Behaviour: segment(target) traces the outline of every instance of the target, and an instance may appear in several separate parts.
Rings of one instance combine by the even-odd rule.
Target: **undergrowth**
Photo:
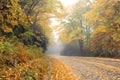
[[[18,41],[17,40],[16,38],[9,39],[9,38],[2,37],[1,39],[0,37],[0,80],[43,80],[47,75],[48,69],[49,71],[49,66],[47,61],[43,58],[42,49],[40,48],[35,47],[37,46],[26,46]]]

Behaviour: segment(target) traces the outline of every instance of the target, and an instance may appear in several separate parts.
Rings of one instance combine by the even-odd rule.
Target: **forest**
[[[70,52],[66,53],[68,50],[73,48],[75,49],[77,48],[77,50],[72,52],[74,52],[78,53],[74,55],[91,56],[95,56],[108,57],[114,57],[119,58],[120,56],[120,1],[118,0],[83,0],[79,0],[79,2],[74,5],[72,9],[74,11],[69,12],[69,15],[65,16],[65,20],[62,21],[62,28],[61,26],[62,31],[60,33],[60,38],[63,40],[68,42],[68,44],[62,54],[67,55],[69,55]],[[77,47],[74,47],[73,45],[76,44],[77,44]],[[72,48],[68,47],[71,46],[71,44],[73,47]],[[66,12],[65,15],[67,14]],[[75,54],[71,54],[73,55]]]
[[[54,38],[50,39],[53,28],[57,32],[59,36],[59,40],[66,43],[66,46],[64,46],[64,50],[60,53],[63,55],[73,55],[82,56],[103,57],[116,58],[120,58],[120,1],[118,0],[78,0],[77,4],[71,5],[72,8],[67,7],[66,9],[60,0],[0,0],[0,80],[44,80],[47,76],[50,68],[49,63],[48,57],[44,54],[47,49],[48,45],[49,44],[54,42]],[[52,23],[51,18],[53,18],[57,19],[60,23],[59,25],[55,25],[55,29],[53,26],[51,29],[50,24]],[[56,60],[52,60],[53,64],[57,65]],[[71,52],[70,53],[70,48],[75,49]],[[74,45],[76,46],[71,47],[69,46]],[[67,79],[65,80],[70,80],[71,78]],[[63,80],[65,79],[61,79],[59,80]],[[55,75],[54,72],[53,75]],[[71,79],[74,80],[76,79]]]

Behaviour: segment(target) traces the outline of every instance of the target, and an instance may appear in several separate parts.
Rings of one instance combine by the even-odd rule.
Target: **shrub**
[[[34,56],[32,57],[38,58],[42,56],[43,55],[42,52],[43,54],[43,49],[39,47],[35,46],[37,45],[32,46],[28,45],[30,46],[26,46],[25,49],[28,51],[29,55]]]

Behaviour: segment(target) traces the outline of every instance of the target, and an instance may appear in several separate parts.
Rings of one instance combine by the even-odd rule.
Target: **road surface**
[[[103,58],[87,57],[84,57],[70,56],[51,56],[58,59],[68,65],[72,68],[73,74],[76,78],[83,78],[83,80],[120,80],[120,59],[117,59]]]

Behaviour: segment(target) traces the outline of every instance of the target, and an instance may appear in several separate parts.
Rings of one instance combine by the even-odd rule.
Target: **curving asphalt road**
[[[83,78],[83,80],[120,80],[120,59],[117,59],[103,58],[87,57],[70,56],[51,56],[58,59],[59,59],[59,60],[64,62],[66,64],[70,66],[73,70],[73,75],[78,78],[81,77],[79,78]]]

